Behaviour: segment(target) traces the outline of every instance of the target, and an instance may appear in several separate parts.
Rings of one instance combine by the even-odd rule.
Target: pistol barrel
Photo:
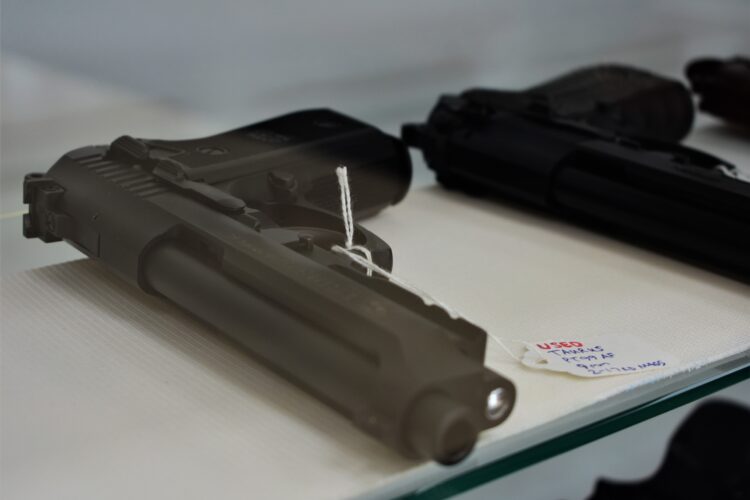
[[[153,290],[218,329],[269,367],[344,415],[364,430],[410,457],[433,459],[444,464],[456,463],[472,450],[479,431],[504,419],[514,401],[513,384],[484,368],[482,363],[452,347],[449,340],[436,330],[441,328],[424,318],[411,318],[424,328],[403,332],[397,320],[393,322],[393,330],[379,335],[378,329],[370,329],[372,350],[338,338],[313,319],[283,307],[172,242],[164,242],[149,252],[144,268],[146,279]],[[488,394],[499,389],[503,396],[499,417],[487,416],[485,405]],[[421,356],[403,339],[408,336],[422,337],[421,350],[434,355]],[[362,327],[357,321],[346,325],[353,330]],[[363,325],[372,319],[363,315],[360,319]],[[398,309],[398,303],[385,305]]]

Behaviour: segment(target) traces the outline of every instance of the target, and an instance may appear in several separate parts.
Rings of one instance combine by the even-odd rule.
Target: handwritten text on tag
[[[597,377],[630,374],[676,366],[677,362],[675,357],[661,351],[643,340],[627,335],[603,335],[588,341],[562,341],[558,340],[529,343],[525,343],[527,349],[521,360],[523,364],[532,368],[563,372],[584,377]]]

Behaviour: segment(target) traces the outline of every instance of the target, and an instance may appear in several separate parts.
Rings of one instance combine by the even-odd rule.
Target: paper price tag
[[[661,351],[643,340],[628,335],[606,335],[597,337],[589,341],[561,341],[557,340],[529,343],[524,343],[527,349],[520,361],[525,365],[532,368],[563,372],[583,377],[597,377],[630,374],[676,366],[677,358]]]

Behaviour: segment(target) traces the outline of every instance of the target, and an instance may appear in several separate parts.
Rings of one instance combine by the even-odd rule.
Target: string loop
[[[442,309],[453,319],[462,318],[454,309],[404,280],[395,276],[390,272],[382,268],[373,262],[370,250],[361,245],[354,245],[354,223],[348,174],[346,166],[339,166],[336,170],[340,190],[342,218],[344,222],[346,237],[345,246],[335,245],[331,248],[332,251],[345,255],[366,270],[368,277],[375,273],[387,279],[392,283],[419,297],[427,306],[436,306]]]

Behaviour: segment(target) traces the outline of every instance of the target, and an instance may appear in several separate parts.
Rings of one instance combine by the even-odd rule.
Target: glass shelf
[[[591,442],[647,420],[750,378],[750,353],[746,353],[729,361],[675,377],[642,391],[635,389],[636,394],[619,398],[606,408],[595,408],[570,416],[579,420],[579,426],[544,440],[536,442],[533,436],[528,436],[529,446],[515,452],[466,471],[433,485],[399,497],[404,500],[433,500],[451,497]],[[599,415],[608,412],[614,413],[603,417]],[[544,430],[540,429],[537,433],[541,434]]]

